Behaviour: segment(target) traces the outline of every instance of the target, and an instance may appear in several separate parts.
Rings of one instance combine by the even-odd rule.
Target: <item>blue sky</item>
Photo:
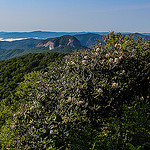
[[[89,32],[98,31],[104,31],[127,32],[150,32],[150,0],[0,0],[0,31],[33,31],[37,30],[54,31],[85,31]]]

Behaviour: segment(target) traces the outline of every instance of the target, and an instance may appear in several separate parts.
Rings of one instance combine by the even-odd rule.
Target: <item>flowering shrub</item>
[[[124,140],[123,135],[116,135],[122,137],[122,138],[114,136],[117,131],[113,125],[120,125],[120,123],[113,123],[110,118],[122,118],[124,115],[124,106],[129,107],[136,104],[136,99],[143,97],[142,98],[144,102],[150,94],[150,42],[143,39],[135,39],[130,36],[125,36],[118,33],[113,33],[113,32],[108,35],[104,36],[103,43],[97,43],[94,47],[87,51],[77,51],[68,56],[65,57],[61,64],[56,65],[52,64],[48,69],[51,71],[41,74],[36,84],[36,88],[32,94],[28,96],[28,102],[22,105],[21,109],[14,116],[14,128],[18,141],[15,146],[19,149],[47,149],[55,143],[55,148],[70,149],[87,149],[92,148],[94,142],[97,138],[97,142],[96,149],[104,148],[108,149],[108,143],[115,142],[115,150],[123,146],[123,141],[128,142],[134,141],[134,136],[130,136],[130,141],[128,139]],[[103,122],[107,121],[110,121],[107,128],[103,126]],[[143,131],[148,135],[147,129]],[[97,135],[99,135],[104,138],[98,138]],[[148,128],[144,126],[142,122],[143,127]]]

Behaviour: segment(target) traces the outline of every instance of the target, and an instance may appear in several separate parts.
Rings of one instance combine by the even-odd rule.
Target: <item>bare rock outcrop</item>
[[[79,41],[74,37],[73,36],[65,35],[66,36],[58,37],[59,38],[48,39],[44,40],[37,45],[35,46],[38,47],[48,47],[50,51],[51,50],[52,50],[57,47],[63,47],[67,46],[74,47],[80,47],[81,45]]]

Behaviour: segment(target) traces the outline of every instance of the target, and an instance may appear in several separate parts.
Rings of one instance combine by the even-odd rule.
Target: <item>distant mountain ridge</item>
[[[20,49],[16,49],[0,50],[0,60],[4,60],[20,56],[25,55],[31,53],[36,53],[53,52],[61,52],[59,53],[73,52],[75,50],[86,49],[86,47],[84,47],[81,45],[79,40],[73,36],[67,35],[59,37],[55,38],[52,38],[44,40],[36,41],[34,44],[34,46],[27,49],[24,49],[20,47]],[[13,42],[8,42],[10,43],[14,43],[15,41]],[[22,40],[22,42],[24,41],[26,40]],[[20,41],[16,41],[16,43],[18,42]],[[36,40],[35,38],[34,40]],[[7,41],[6,43],[8,43]]]
[[[59,37],[64,35],[68,35],[83,34],[88,32],[55,32],[39,31],[33,31],[31,32],[0,32],[0,38],[6,39],[11,38],[40,38],[38,39],[46,38],[44,39],[50,38],[54,38]]]
[[[102,35],[93,33],[85,33],[85,32],[81,34],[77,34],[73,36],[69,35],[65,35],[58,37],[54,38],[42,39],[33,39],[33,38],[21,40],[14,41],[10,42],[6,41],[0,41],[0,60],[4,60],[20,56],[25,55],[31,53],[37,53],[54,52],[58,52],[62,53],[71,52],[75,50],[80,50],[88,48],[95,44],[96,44],[96,40],[102,42]],[[136,38],[139,36],[146,39],[146,40],[150,39],[150,36],[148,35],[143,35],[139,33],[135,33],[133,34],[129,34],[127,35],[132,35]],[[43,31],[36,31],[38,32],[34,32],[34,34],[41,33]],[[1,31],[0,34],[2,34]]]
[[[65,35],[70,35],[72,36],[80,34],[95,33],[93,34],[105,35],[109,33],[110,32],[57,32],[41,31],[33,31],[31,32],[0,32],[0,38],[4,39],[13,38],[37,38],[41,39],[43,38],[47,39],[48,38],[52,38],[59,37]],[[139,33],[146,36],[148,36],[146,35],[150,36],[150,33]],[[122,34],[133,34],[135,33],[127,32],[122,32]]]
[[[30,39],[25,39],[13,41],[0,41],[0,51],[3,50],[18,49],[27,49],[35,47],[35,46],[40,47],[40,44],[39,43],[43,41],[44,42],[48,41],[50,39],[56,39],[54,38],[49,38],[45,40],[41,39],[28,38]],[[76,43],[76,44],[80,42],[81,45],[86,47],[90,47],[90,46],[95,44],[96,42],[96,40],[98,40],[102,41],[102,35],[91,33],[85,33],[83,34],[78,34],[73,36],[78,40],[80,41]],[[71,42],[74,46],[74,43],[72,43],[71,40],[69,45],[71,45]],[[60,38],[59,36],[58,39]],[[75,39],[74,41],[76,41]],[[62,43],[61,45],[63,45]],[[45,46],[46,48],[46,45]]]
[[[132,34],[135,38],[140,37],[141,37],[147,40],[150,39],[150,35],[146,34],[148,35],[137,33],[133,33],[135,34]]]
[[[95,40],[102,41],[102,35],[97,34],[93,33],[88,33],[84,34],[81,34],[73,36],[75,37],[80,41],[81,45],[87,47],[91,47],[91,46],[96,44],[97,41]]]

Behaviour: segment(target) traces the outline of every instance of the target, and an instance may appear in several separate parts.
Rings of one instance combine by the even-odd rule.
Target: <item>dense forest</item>
[[[38,150],[54,150],[58,149],[67,150],[98,150],[102,149],[107,150],[123,150],[150,149],[150,122],[149,118],[150,113],[149,109],[150,105],[150,41],[143,38],[135,38],[132,36],[112,32],[102,37],[104,42],[97,42],[91,49],[75,51],[71,53],[54,53],[30,54],[23,56],[0,62],[0,73],[1,77],[0,82],[1,99],[0,130],[0,149]]]
[[[20,83],[24,81],[26,79],[24,78],[28,73],[32,73],[35,77],[35,75],[38,71],[42,71],[43,72],[47,71],[47,67],[51,64],[50,63],[54,62],[56,63],[61,60],[63,56],[64,56],[68,53],[40,53],[36,54],[30,54],[15,58],[4,61],[0,61],[0,100],[1,104],[0,111],[1,112],[0,117],[0,128],[5,123],[6,119],[8,119],[7,113],[5,113],[5,106],[9,108],[10,107],[12,106],[12,109],[16,109],[16,106],[15,106],[18,100],[16,95],[15,94]]]
[[[19,82],[21,82],[23,78],[24,75],[30,72],[35,71],[45,71],[51,62],[57,61],[61,58],[67,54],[65,53],[50,53],[46,52],[48,53],[44,53],[30,54],[22,56],[4,61],[0,61],[0,72],[1,76],[0,81],[1,85],[0,94],[0,98],[5,98],[5,97],[10,94],[3,94],[6,92],[12,92],[13,88],[14,90],[18,83]]]
[[[64,53],[73,52],[74,50],[85,49],[85,47],[76,47],[64,46],[63,48],[63,45],[60,49],[60,47],[57,47],[50,51],[48,47],[34,47],[29,49],[23,50],[25,49],[18,49],[4,50],[0,51],[0,60],[5,60],[18,57],[21,56],[26,55],[30,53],[44,53],[49,52],[49,53],[53,52],[51,53],[55,52]]]

